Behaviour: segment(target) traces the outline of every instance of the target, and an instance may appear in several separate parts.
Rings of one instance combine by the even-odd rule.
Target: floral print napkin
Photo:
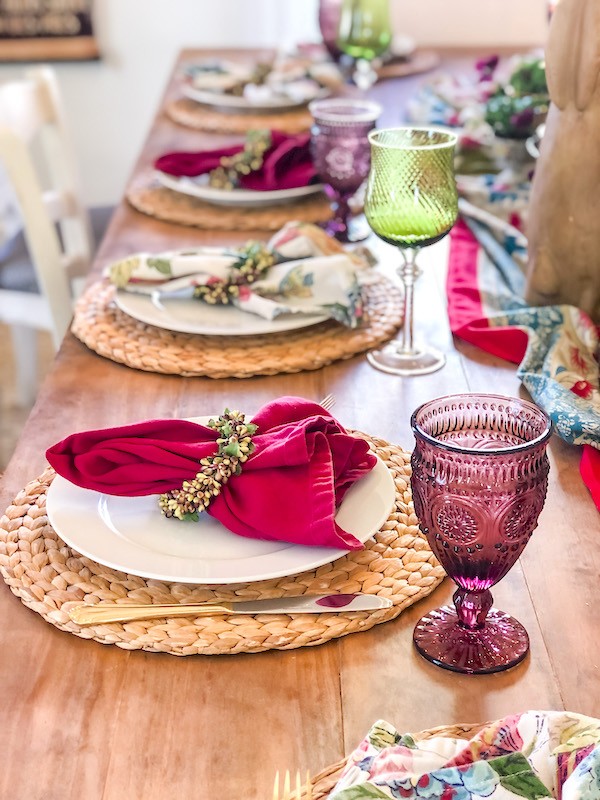
[[[550,798],[557,800],[598,800],[600,796],[600,721],[574,713],[529,711],[487,725],[468,741],[443,736],[417,741],[409,734],[401,734],[385,720],[377,722],[348,760],[341,777],[330,796],[330,800],[385,800],[391,798],[406,800],[531,800]]]
[[[363,304],[359,276],[369,264],[369,256],[345,252],[342,246],[314,225],[292,222],[272,237],[266,246],[266,253],[273,257],[273,265],[257,280],[240,286],[234,306],[267,319],[273,319],[283,314],[323,315],[354,329],[363,319]],[[119,289],[152,295],[177,297],[192,297],[197,287],[227,283],[242,252],[223,248],[198,248],[154,254],[138,253],[112,264],[105,273]]]

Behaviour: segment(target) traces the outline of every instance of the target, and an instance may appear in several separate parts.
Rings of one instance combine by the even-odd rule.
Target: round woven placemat
[[[429,594],[445,576],[419,528],[410,497],[410,455],[397,446],[363,435],[393,474],[396,488],[396,504],[379,532],[359,551],[354,551],[329,564],[298,575],[243,585],[211,587],[162,582],[119,572],[80,555],[61,540],[50,525],[46,513],[46,493],[55,473],[49,467],[40,478],[29,483],[18,495],[0,521],[0,568],[5,581],[24,604],[55,626],[75,635],[128,649],[140,649],[177,655],[250,653],[320,644],[395,618],[403,609]],[[284,597],[327,592],[380,594],[391,599],[394,606],[373,612],[350,612],[289,615],[228,616],[171,618],[80,627],[69,619],[67,609],[80,603],[179,603]]]
[[[268,375],[318,369],[337,360],[350,358],[392,338],[402,322],[402,292],[383,276],[373,275],[373,282],[363,287],[366,315],[365,323],[358,329],[350,329],[332,321],[286,333],[250,336],[209,336],[172,332],[137,321],[118,309],[114,301],[115,287],[106,283],[97,283],[90,286],[77,302],[71,331],[87,346],[101,356],[136,369],[158,373],[217,378]]]
[[[407,77],[430,71],[438,67],[441,62],[441,57],[437,52],[430,50],[418,50],[407,59],[396,59],[388,62],[377,68],[377,72],[379,80]]]
[[[284,226],[287,221],[294,220],[318,224],[329,220],[332,215],[331,203],[322,192],[301,200],[269,206],[249,207],[217,206],[180,192],[176,192],[149,179],[147,183],[139,182],[129,187],[126,194],[127,200],[138,211],[152,217],[167,222],[210,230],[263,231],[277,231]]]
[[[343,759],[327,767],[311,779],[311,800],[325,800],[330,794],[339,779],[348,759]],[[468,740],[490,723],[472,723],[470,724],[457,724],[433,728],[411,735],[415,741],[423,741],[437,737],[444,737]],[[306,787],[300,796],[293,792],[289,800],[300,800],[308,797],[308,791]]]
[[[168,117],[173,121],[184,126],[207,132],[228,134],[241,133],[246,134],[248,130],[266,128],[275,129],[288,134],[295,134],[308,131],[312,123],[312,117],[306,106],[296,110],[261,113],[239,113],[227,111],[219,111],[188,98],[179,98],[167,104],[165,111]]]

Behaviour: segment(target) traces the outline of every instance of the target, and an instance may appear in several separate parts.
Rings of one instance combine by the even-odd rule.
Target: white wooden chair
[[[0,85],[0,159],[18,200],[23,224],[22,236],[4,246],[4,261],[0,263],[0,321],[11,326],[17,374],[17,401],[24,405],[33,402],[37,389],[37,329],[51,331],[54,347],[58,347],[69,326],[72,317],[73,279],[88,272],[93,250],[92,228],[89,216],[81,200],[73,158],[73,151],[65,124],[57,83],[52,69],[45,67],[27,72],[24,79]],[[108,215],[104,213],[98,227],[105,225]]]

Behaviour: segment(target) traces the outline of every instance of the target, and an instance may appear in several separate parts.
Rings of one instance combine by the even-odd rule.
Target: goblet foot
[[[478,629],[469,629],[459,623],[456,610],[448,605],[434,610],[422,618],[415,627],[413,638],[416,648],[423,657],[440,667],[460,673],[473,674],[493,673],[509,669],[522,661],[529,650],[529,637],[524,627],[516,619],[497,609],[491,608],[482,627]]]
[[[419,348],[409,353],[405,353],[392,343],[381,349],[372,351],[367,354],[367,360],[374,367],[384,372],[402,376],[416,376],[432,373],[442,368],[446,362],[444,354],[433,348]]]

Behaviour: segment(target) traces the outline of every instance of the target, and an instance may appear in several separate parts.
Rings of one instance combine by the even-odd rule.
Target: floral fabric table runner
[[[423,88],[408,107],[411,118],[421,124],[441,124],[459,127],[460,157],[456,169],[485,173],[457,175],[463,220],[452,232],[447,287],[450,326],[454,334],[491,353],[519,365],[517,373],[535,402],[551,415],[557,434],[572,444],[583,445],[581,474],[600,510],[600,420],[599,331],[587,315],[571,305],[532,307],[523,300],[525,285],[527,213],[535,161],[528,156],[524,140],[494,136],[494,116],[489,102],[494,98],[508,102],[517,89],[543,87],[543,62],[535,56],[524,56],[501,64],[496,56],[478,62],[473,76],[460,78],[441,76]],[[532,109],[512,122],[524,125],[523,130],[535,123]],[[517,130],[505,135],[517,136]]]
[[[460,222],[452,233],[447,288],[450,325],[453,333],[487,351],[519,365],[517,373],[537,404],[544,408],[553,420],[556,432],[569,443],[584,446],[581,468],[582,476],[600,510],[600,400],[599,367],[596,358],[599,341],[597,328],[585,313],[572,306],[529,307],[523,299],[524,275],[518,260],[509,254],[510,242],[499,243],[486,226],[470,220],[469,225]]]

